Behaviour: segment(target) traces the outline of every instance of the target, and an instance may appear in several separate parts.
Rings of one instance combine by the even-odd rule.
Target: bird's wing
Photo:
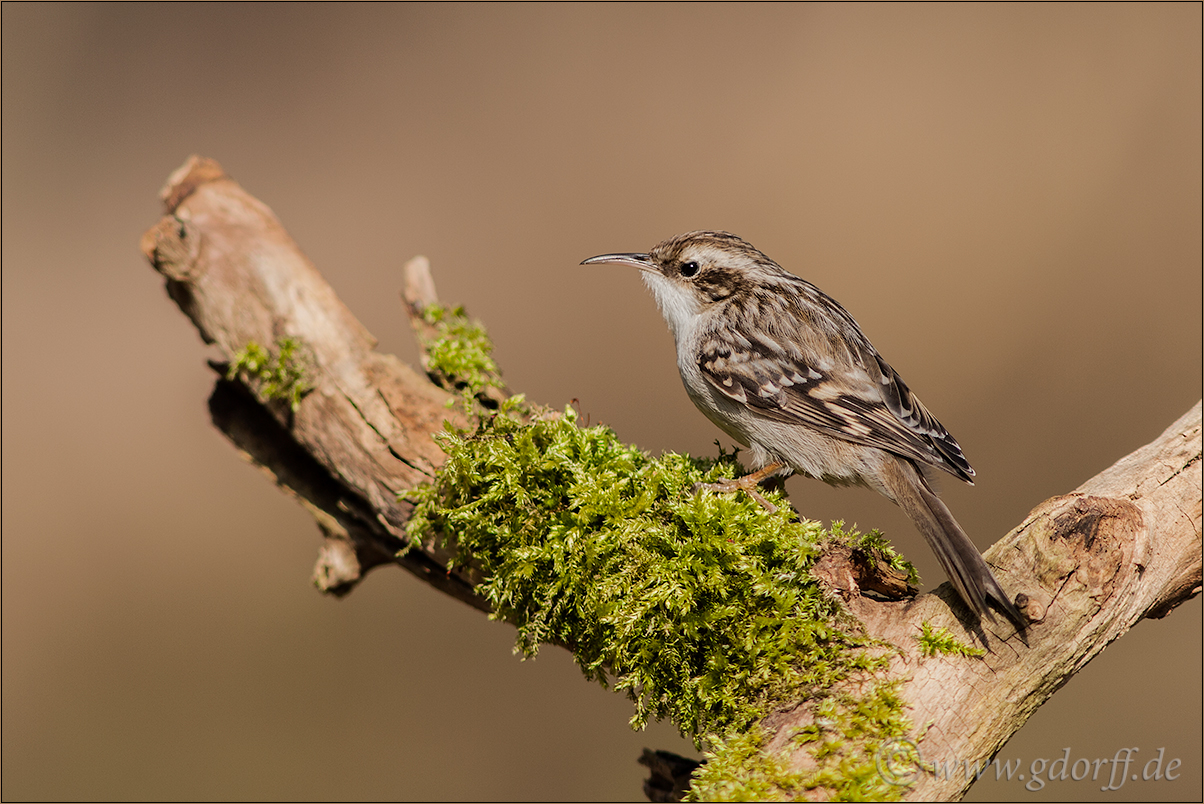
[[[844,349],[827,346],[806,351],[799,343],[821,344],[816,338],[748,336],[719,333],[701,340],[697,363],[702,374],[719,392],[769,418],[812,428],[850,442],[874,447],[940,468],[970,483],[974,473],[956,441],[919,401],[893,369],[876,352],[842,308],[837,307],[845,325],[850,321],[859,339]]]

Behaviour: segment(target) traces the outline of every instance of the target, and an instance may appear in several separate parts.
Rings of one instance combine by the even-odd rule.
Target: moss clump
[[[921,580],[918,572],[914,565],[895,550],[891,544],[880,531],[874,529],[861,536],[854,535],[852,542],[855,548],[861,551],[868,562],[874,562],[875,558],[883,560],[886,565],[904,575],[908,584],[918,586]],[[833,523],[834,532],[844,523]]]
[[[687,734],[747,726],[761,710],[747,704],[802,685],[826,686],[846,672],[845,649],[855,642],[831,624],[839,609],[807,574],[827,533],[817,523],[794,521],[786,505],[772,515],[743,495],[690,494],[692,484],[733,476],[739,467],[729,455],[710,462],[670,454],[657,459],[623,443],[605,426],[580,428],[573,409],[526,424],[513,414],[513,402],[502,413],[481,419],[474,433],[449,428],[438,438],[448,458],[435,483],[408,495],[418,503],[409,525],[412,539],[433,531],[454,535],[461,565],[471,561],[486,579],[478,588],[499,617],[517,625],[519,648],[532,656],[545,641],[570,646],[587,677],[607,683],[607,672],[637,705],[633,725],[640,727],[651,717],[671,717]]]
[[[469,401],[479,398],[490,389],[504,389],[498,366],[491,356],[493,345],[482,324],[467,317],[462,306],[447,308],[437,304],[429,304],[422,310],[422,318],[431,330],[422,338],[426,359],[426,368],[442,382],[450,386]]]
[[[927,657],[932,657],[940,654],[970,657],[979,657],[985,655],[984,649],[967,645],[957,640],[953,634],[943,627],[933,627],[925,620],[921,625],[921,634],[916,638],[920,645],[922,654]]]
[[[685,801],[741,802],[746,801],[779,801],[791,797],[805,789],[804,775],[795,771],[790,771],[783,757],[762,750],[765,737],[761,729],[755,727],[744,733],[734,733],[726,738],[716,738],[711,747],[705,754],[706,762],[695,772],[693,784],[688,792]]]
[[[235,356],[227,371],[226,378],[233,379],[241,373],[258,385],[258,391],[265,400],[287,400],[291,410],[296,411],[303,396],[314,387],[305,381],[305,369],[300,355],[301,343],[291,337],[277,339],[275,355],[254,341],[250,341]]]
[[[824,788],[835,801],[898,800],[903,790],[883,777],[879,767],[882,747],[891,739],[905,736],[910,725],[903,713],[903,702],[897,695],[898,682],[875,680],[868,682],[866,693],[859,697],[843,694],[829,695],[817,705],[813,724],[801,730],[792,738],[798,743],[815,743],[812,753],[819,763],[819,769],[803,779],[806,788]],[[872,671],[882,669],[882,664],[867,668]]]
[[[855,547],[868,538],[891,564],[914,573],[876,533],[866,536],[796,519],[778,490],[764,493],[779,509],[771,514],[744,494],[693,493],[694,484],[738,476],[743,470],[731,454],[713,460],[670,454],[657,458],[624,443],[606,426],[581,427],[571,406],[560,413],[535,409],[513,396],[492,412],[475,403],[483,389],[501,386],[485,340],[475,346],[443,347],[427,367],[455,379],[465,405],[478,414],[473,430],[448,425],[437,437],[448,459],[433,482],[403,494],[416,504],[407,529],[412,544],[437,532],[455,544],[454,566],[471,567],[482,579],[476,590],[490,602],[494,617],[517,625],[517,650],[533,657],[543,642],[568,646],[586,677],[625,692],[634,703],[633,728],[666,716],[710,754],[690,793],[699,800],[774,798],[821,785],[845,798],[889,797],[898,793],[870,776],[876,746],[903,731],[902,705],[875,675],[885,667],[881,646],[873,646],[811,575],[811,567],[831,540]],[[811,708],[826,713],[797,739],[819,742],[820,769],[804,778],[761,750],[763,738],[754,725],[778,703],[801,698],[804,689]],[[867,692],[857,699],[835,691],[851,680]],[[469,339],[485,338],[476,323]]]

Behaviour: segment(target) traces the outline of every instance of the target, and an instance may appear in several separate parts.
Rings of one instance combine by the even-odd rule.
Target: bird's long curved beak
[[[618,253],[616,254],[605,254],[589,258],[580,263],[584,265],[589,264],[612,263],[631,265],[645,271],[656,271],[656,266],[649,254],[643,253]]]

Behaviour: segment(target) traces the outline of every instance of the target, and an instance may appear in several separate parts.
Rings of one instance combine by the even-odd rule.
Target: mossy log
[[[700,797],[899,797],[910,800],[954,800],[972,784],[973,774],[931,771],[952,762],[986,763],[1049,696],[1102,649],[1144,617],[1162,617],[1201,590],[1201,405],[1197,404],[1158,438],[1069,492],[1044,502],[985,554],[1004,587],[1019,592],[1031,627],[1018,634],[1009,624],[975,621],[947,585],[919,597],[907,595],[905,566],[871,542],[814,533],[805,548],[809,588],[820,589],[834,630],[813,642],[840,644],[858,657],[821,681],[823,690],[749,682],[747,699],[720,713],[728,729],[708,733],[708,720],[651,705],[646,714],[671,714],[711,751],[703,769],[649,752],[643,761],[655,770],[646,792],[657,798],[680,796],[694,772],[692,795]],[[514,426],[577,426],[562,415],[508,404],[505,386],[480,378],[496,371],[476,353],[456,357],[481,373],[480,377],[427,356],[426,375],[375,349],[376,342],[334,293],[266,206],[249,195],[212,161],[192,156],[161,191],[167,214],[143,236],[142,250],[166,280],[168,294],[225,358],[212,363],[219,376],[209,403],[213,421],[244,454],[312,513],[325,537],[313,578],[322,591],[345,595],[372,567],[394,563],[469,605],[514,621],[531,613],[499,592],[498,572],[478,544],[466,551],[438,511],[439,494],[412,491],[437,488],[449,443],[471,439],[485,416],[507,416]],[[429,269],[419,258],[408,265],[404,300],[418,334],[432,343],[441,321]],[[588,676],[621,681],[627,655],[597,644],[581,663]],[[608,631],[561,631],[531,627],[525,635],[583,652],[582,642],[610,639]],[[769,641],[790,625],[793,611],[771,587],[773,629]],[[750,522],[744,508],[706,515]],[[789,516],[767,524],[791,540]],[[710,464],[686,462],[680,472],[721,470]],[[645,678],[632,698],[647,694]],[[451,436],[435,440],[450,421]],[[683,521],[676,507],[664,515]]]

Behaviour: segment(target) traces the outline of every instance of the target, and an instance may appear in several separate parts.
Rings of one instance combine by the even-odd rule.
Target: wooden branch
[[[375,342],[303,255],[268,208],[241,189],[211,160],[194,157],[172,175],[162,193],[167,215],[142,237],[142,251],[165,278],[169,295],[224,357],[212,365],[222,373],[209,402],[213,421],[244,454],[312,513],[326,538],[315,572],[315,583],[325,591],[344,595],[372,567],[393,562],[456,598],[487,612],[470,570],[446,570],[453,551],[430,540],[399,556],[411,507],[396,494],[431,477],[444,458],[432,436],[453,413],[444,405],[449,395],[392,356],[374,352]],[[917,730],[910,737],[925,762],[981,762],[992,756],[1044,701],[1097,653],[1143,617],[1161,617],[1201,591],[1201,408],[1199,403],[1160,437],[1070,493],[1044,502],[985,555],[1005,588],[1023,593],[1022,607],[1034,624],[1021,636],[1004,624],[958,622],[953,612],[962,610],[948,584],[913,600],[881,602],[858,593],[872,583],[859,571],[827,562],[821,569],[870,634],[900,649],[890,665]],[[228,367],[252,343],[269,348],[286,337],[299,342],[308,391],[294,409],[287,400],[262,401],[255,379],[244,373],[227,378]],[[815,723],[815,714],[804,701],[765,719],[771,750],[781,751],[795,768],[810,768],[811,757],[790,739],[798,727]],[[922,656],[916,639],[924,622],[975,638],[988,652],[984,659]],[[906,795],[912,799],[947,799],[961,795],[971,782],[962,776],[943,778],[919,771]],[[435,298],[424,260],[407,265],[405,300],[413,314]]]
[[[938,774],[916,768],[898,777],[909,784],[906,800],[951,800],[961,797],[974,780],[973,768],[981,768],[1055,691],[1107,646],[1144,617],[1161,617],[1201,592],[1201,406],[1199,402],[1156,440],[1127,456],[1071,493],[1046,500],[985,554],[1004,587],[1024,594],[1021,607],[1034,624],[1021,636],[1005,623],[958,623],[949,604],[956,600],[947,584],[910,602],[879,602],[860,596],[847,599],[848,606],[874,636],[903,650],[892,659],[892,675],[901,681],[900,692],[915,730],[909,738],[923,762],[937,765]],[[972,627],[987,654],[980,660],[953,656],[923,657],[916,638],[924,621],[960,634]],[[804,705],[769,717],[767,724],[775,737],[768,747],[790,753],[794,768],[808,768],[812,758],[789,742],[796,729],[812,722],[813,714]]]
[[[228,363],[251,342],[267,347],[289,336],[304,344],[307,383],[314,386],[294,412],[284,401],[264,404],[240,381],[220,379],[209,402],[214,423],[254,462],[311,511],[326,538],[314,575],[318,587],[341,595],[349,591],[370,567],[393,561],[451,595],[487,612],[488,606],[461,576],[446,571],[449,554],[432,544],[396,559],[412,505],[397,500],[397,493],[429,478],[444,458],[431,436],[451,414],[445,405],[449,396],[393,356],[373,352],[376,341],[352,315],[266,207],[226,176],[216,162],[194,156],[172,175],[161,193],[167,215],[143,236],[141,246],[149,261],[167,279],[167,292],[194,323],[204,340],[219,347]]]

